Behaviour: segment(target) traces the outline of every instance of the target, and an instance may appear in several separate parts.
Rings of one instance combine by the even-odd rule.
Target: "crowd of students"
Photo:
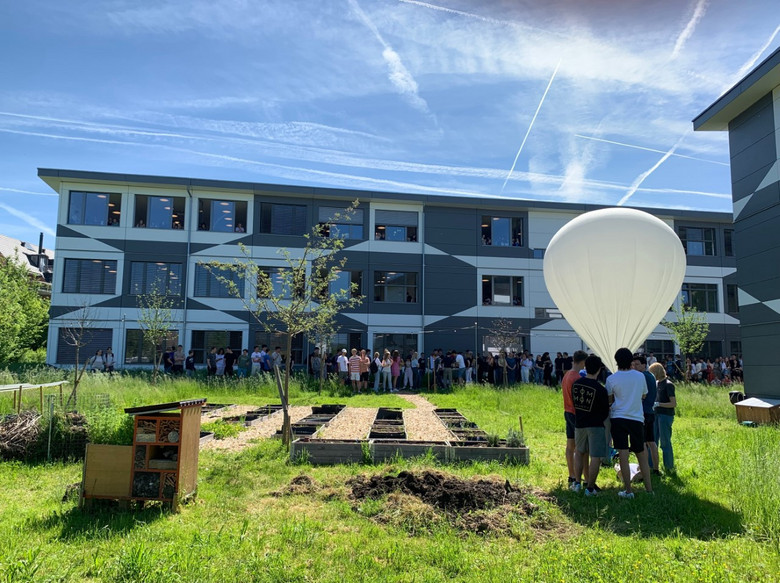
[[[648,359],[642,354],[633,354],[628,348],[620,348],[614,356],[618,370],[606,377],[604,385],[597,379],[606,371],[600,357],[580,351],[574,352],[572,369],[565,374],[562,383],[566,432],[566,456],[569,488],[576,492],[584,491],[586,496],[595,496],[600,490],[596,483],[601,463],[612,458],[610,444],[615,451],[624,488],[618,494],[620,498],[634,499],[632,483],[636,478],[629,463],[629,453],[635,454],[646,492],[652,493],[652,475],[660,475],[659,444],[663,454],[663,464],[667,474],[675,471],[673,447],[671,440],[676,400],[674,384],[668,379],[666,367],[656,361],[648,366]]]

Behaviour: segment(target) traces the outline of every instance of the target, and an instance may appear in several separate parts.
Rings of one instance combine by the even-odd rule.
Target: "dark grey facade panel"
[[[437,268],[427,268],[426,272],[425,285],[425,305],[426,313],[430,315],[441,315],[457,313],[477,305],[477,275],[475,269],[461,269],[457,270]]]
[[[746,148],[731,158],[731,174],[732,182],[738,181],[753,174],[758,172],[764,168],[770,168],[773,163],[777,160],[777,152],[774,131]]]
[[[732,200],[736,202],[754,193],[760,185],[775,162],[768,164],[758,169],[754,172],[738,180],[732,182]],[[739,216],[744,217],[744,210]]]
[[[753,215],[760,214],[764,211],[780,204],[780,182],[774,182],[759,190],[757,190],[744,207],[737,220],[741,221],[746,219]]]
[[[79,238],[89,238],[88,236],[67,226],[62,224],[57,224],[56,237]]]
[[[773,103],[771,91],[729,123],[729,151],[732,158],[773,132],[775,126],[774,122]]]
[[[751,296],[761,301],[768,301],[780,299],[780,278],[777,274],[777,268],[772,268],[771,272],[763,276],[755,276],[764,278],[739,284],[740,289]],[[757,320],[748,320],[746,315],[750,313],[747,308],[742,310],[740,319],[743,323]],[[762,317],[771,317],[771,314],[766,313]],[[780,344],[778,348],[780,351]]]
[[[780,251],[780,203],[766,208],[763,212],[739,219],[735,224],[734,242],[736,251],[739,256],[739,269],[749,269],[754,267],[752,264],[748,267],[742,263],[754,255],[763,254],[768,250],[773,249]],[[769,257],[763,259],[769,262]]]

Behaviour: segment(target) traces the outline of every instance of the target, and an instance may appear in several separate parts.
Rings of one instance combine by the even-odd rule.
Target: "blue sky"
[[[0,4],[0,233],[34,242],[42,229],[52,246],[57,198],[35,175],[43,167],[436,194],[449,194],[724,211],[731,211],[727,134],[692,131],[690,121],[780,44],[780,13],[775,0],[581,1],[506,0],[502,1],[323,0],[103,0],[27,0]]]

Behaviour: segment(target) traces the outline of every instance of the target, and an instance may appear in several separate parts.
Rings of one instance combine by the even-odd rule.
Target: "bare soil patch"
[[[200,449],[207,450],[214,450],[238,452],[252,445],[255,440],[262,438],[269,438],[282,428],[283,418],[282,412],[279,411],[234,437],[221,440],[211,440]],[[294,423],[311,414],[312,408],[308,406],[295,406],[290,408],[291,423]],[[236,408],[230,408],[228,415],[243,414],[256,407],[246,406],[236,406]]]

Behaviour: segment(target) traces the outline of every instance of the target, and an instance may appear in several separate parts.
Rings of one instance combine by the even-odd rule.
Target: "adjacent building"
[[[358,308],[340,313],[333,347],[395,348],[429,353],[434,348],[486,351],[494,348],[491,331],[497,318],[509,318],[520,331],[516,347],[538,352],[569,351],[586,348],[551,301],[543,280],[542,263],[547,243],[563,224],[595,206],[458,196],[433,196],[166,177],[39,169],[39,177],[60,195],[48,358],[49,364],[72,364],[74,349],[60,338],[84,304],[90,306],[91,342],[84,353],[112,346],[120,365],[146,364],[152,360],[138,324],[137,298],[159,282],[177,302],[177,322],[168,342],[192,349],[201,363],[209,346],[252,347],[259,344],[281,345],[281,339],[264,331],[202,264],[211,261],[227,261],[240,256],[238,243],[245,245],[258,265],[272,273],[285,266],[277,250],[302,248],[309,229],[359,199],[359,210],[350,222],[334,225],[333,233],[346,238],[347,263],[334,286],[357,284],[365,300]],[[663,219],[680,235],[689,260],[681,298],[707,313],[711,331],[702,353],[711,357],[741,352],[732,222],[730,214],[644,209]],[[658,355],[675,353],[675,347],[661,325],[650,336],[644,348]],[[300,364],[314,345],[303,336],[294,342],[294,360]],[[644,261],[665,261],[648,249]]]

